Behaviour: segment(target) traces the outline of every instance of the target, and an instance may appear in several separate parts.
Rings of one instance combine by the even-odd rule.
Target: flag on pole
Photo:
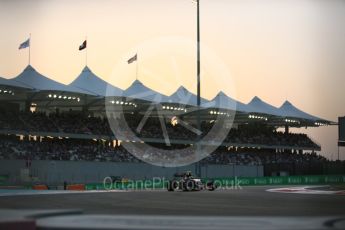
[[[83,50],[83,49],[87,48],[87,40],[85,40],[79,47],[79,51]]]
[[[128,64],[130,64],[136,61],[137,61],[137,54],[128,60]]]
[[[30,47],[30,38],[28,39],[24,42],[20,44],[19,49],[24,49],[28,47]]]

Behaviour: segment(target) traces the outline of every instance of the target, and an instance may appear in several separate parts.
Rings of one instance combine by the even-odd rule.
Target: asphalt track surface
[[[86,214],[110,214],[133,215],[154,215],[211,216],[341,216],[345,215],[345,195],[339,195],[292,194],[282,193],[275,193],[267,192],[266,190],[275,187],[243,187],[243,189],[193,192],[142,191],[118,192],[90,193],[66,194],[32,195],[0,197],[0,209],[81,209]]]

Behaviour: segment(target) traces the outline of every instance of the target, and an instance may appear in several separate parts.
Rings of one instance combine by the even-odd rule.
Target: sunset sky
[[[68,85],[78,76],[85,65],[85,51],[78,51],[79,46],[87,35],[88,45],[88,65],[96,75],[123,89],[127,88],[135,79],[136,65],[127,65],[125,61],[138,51],[139,78],[143,83],[157,91],[170,95],[181,85],[195,93],[195,74],[196,4],[191,0],[39,0],[32,1],[22,0],[0,0],[0,77],[11,78],[19,74],[28,64],[28,50],[18,50],[19,44],[27,39],[31,32],[31,64],[37,71],[50,78]],[[202,50],[202,96],[210,100],[221,90],[240,101],[246,103],[256,96],[273,105],[279,107],[287,99],[296,106],[311,114],[337,122],[337,116],[345,116],[345,41],[345,0],[201,0],[201,32],[202,46],[207,48]],[[337,127],[326,127],[318,129],[298,130],[310,134],[315,140],[323,145],[323,153],[329,157],[336,158]],[[218,72],[226,73],[221,80]]]

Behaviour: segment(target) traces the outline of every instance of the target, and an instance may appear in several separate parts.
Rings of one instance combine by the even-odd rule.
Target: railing
[[[85,134],[81,134],[58,132],[35,132],[19,130],[0,130],[0,134],[6,135],[9,134],[16,135],[16,134],[37,136],[41,136],[62,137],[67,137],[73,139],[101,139],[111,141],[117,138],[113,135],[103,135]],[[284,149],[303,150],[320,151],[321,149],[320,145],[318,145],[318,148],[310,146],[300,146],[278,145],[256,144],[241,143],[229,142],[223,142],[219,145],[219,141],[211,142],[205,142],[201,141],[200,143],[201,145],[216,146],[226,146],[243,147],[250,148],[273,149]],[[155,138],[141,138],[139,139],[147,143],[160,143],[164,144],[166,140]],[[186,140],[170,139],[171,144],[192,144],[196,142],[190,140]],[[136,140],[122,140],[120,141],[134,141]]]
[[[316,140],[311,137],[307,135],[308,138],[320,148],[321,151],[321,144],[316,141],[314,141]]]

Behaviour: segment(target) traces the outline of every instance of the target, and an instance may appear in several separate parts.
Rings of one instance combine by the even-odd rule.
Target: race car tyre
[[[209,192],[210,191],[214,191],[215,189],[215,187],[213,185],[207,188]]]
[[[185,187],[186,192],[187,191],[191,191],[195,190],[195,185],[196,187],[195,183],[196,182],[192,180],[188,180],[187,182],[186,180]]]
[[[167,188],[169,192],[170,191],[175,191],[178,187],[178,181],[174,180],[173,181],[169,181],[168,184]]]
[[[212,182],[207,182],[206,187],[208,191],[214,191],[216,188],[215,184]]]

